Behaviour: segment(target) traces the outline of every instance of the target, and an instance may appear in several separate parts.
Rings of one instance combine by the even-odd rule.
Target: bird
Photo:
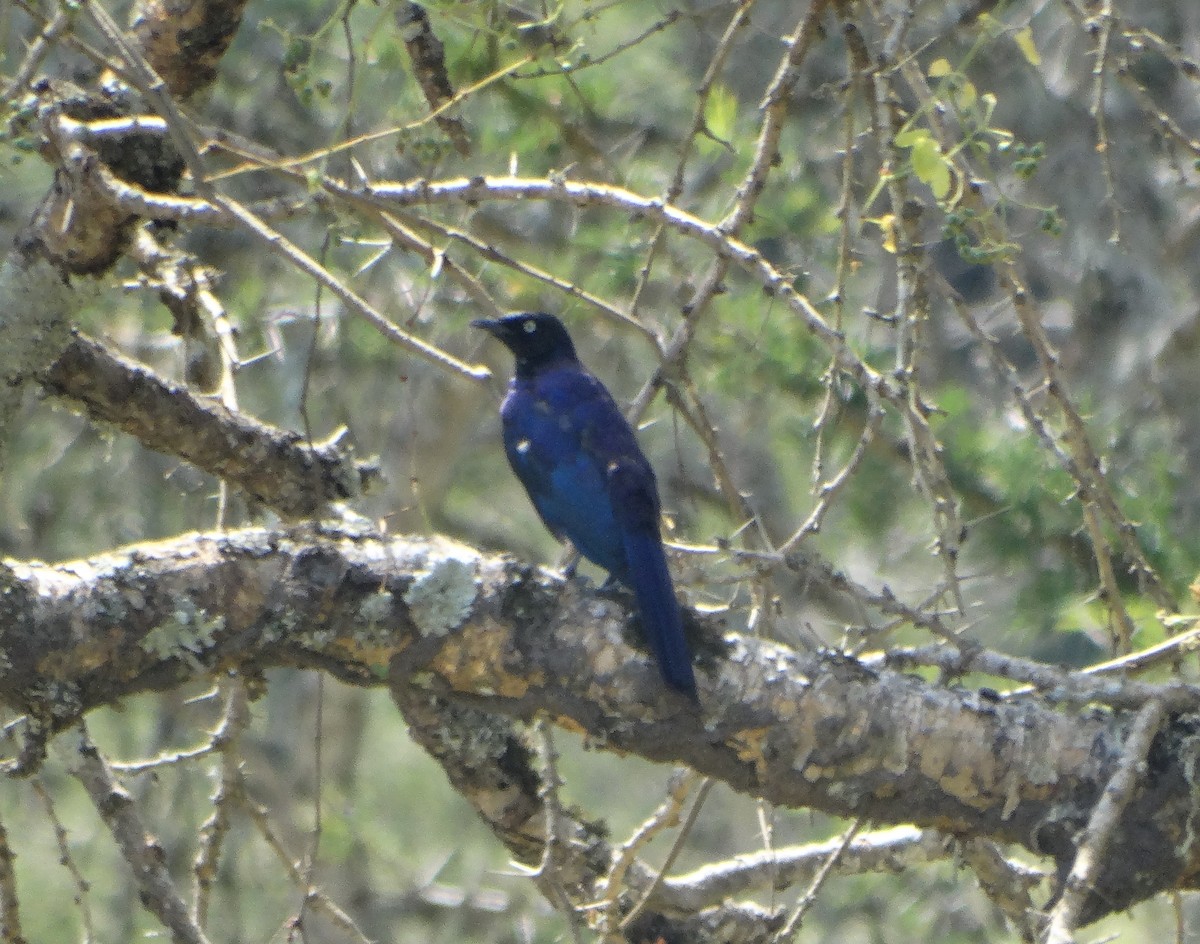
[[[505,451],[512,470],[526,490],[542,522],[558,540],[568,540],[582,556],[607,571],[610,580],[631,589],[637,603],[642,630],[654,654],[661,677],[669,687],[698,703],[696,680],[660,532],[660,501],[654,471],[638,444],[635,433],[606,387],[581,364],[568,331],[556,316],[543,312],[517,312],[493,319],[475,319],[470,324],[501,341],[515,357],[515,371],[500,409]]]

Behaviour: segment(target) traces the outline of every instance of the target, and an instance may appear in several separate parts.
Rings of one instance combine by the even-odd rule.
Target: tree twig
[[[1119,765],[1106,785],[1078,844],[1078,850],[1059,899],[1050,913],[1045,944],[1071,944],[1087,899],[1095,890],[1096,878],[1123,812],[1130,802],[1138,783],[1146,776],[1146,757],[1164,719],[1165,707],[1160,699],[1150,699],[1138,713],[1131,727]]]

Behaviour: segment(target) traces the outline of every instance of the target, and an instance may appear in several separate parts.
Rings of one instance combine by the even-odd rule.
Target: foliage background
[[[1072,479],[1039,442],[954,308],[955,298],[986,326],[1023,378],[1037,378],[1037,351],[1017,324],[997,270],[1011,264],[1026,281],[1112,483],[1151,563],[1178,600],[1198,569],[1197,411],[1197,79],[1186,66],[1200,55],[1200,8],[1167,2],[1081,5],[1062,3],[852,5],[874,50],[886,24],[909,18],[904,45],[977,174],[993,241],[952,201],[962,179],[941,180],[953,157],[919,133],[883,154],[871,80],[846,81],[851,41],[828,15],[789,100],[778,160],[743,237],[842,326],[854,350],[880,372],[897,365],[895,213],[881,171],[890,167],[923,207],[914,253],[929,272],[930,298],[913,358],[967,533],[958,568],[970,607],[966,632],[1001,650],[1081,666],[1110,653],[1112,614],[1101,595]],[[471,154],[461,155],[429,114],[389,4],[285,2],[252,4],[213,89],[191,107],[199,119],[298,159],[295,172],[385,180],[511,174],[605,181],[651,197],[663,194],[686,156],[678,205],[708,221],[722,218],[753,159],[763,93],[802,10],[771,0],[753,3],[714,81],[704,79],[738,3],[427,3],[460,102],[453,111],[470,133]],[[402,730],[386,698],[295,672],[271,679],[242,750],[252,786],[292,858],[315,854],[315,880],[377,940],[552,941],[564,930],[530,886],[509,874],[502,851]],[[361,453],[379,455],[385,479],[356,509],[394,531],[438,532],[549,564],[559,556],[503,462],[495,410],[501,384],[483,390],[404,354],[283,263],[235,231],[184,227],[176,240],[215,271],[247,365],[236,375],[240,405],[248,414],[322,438],[344,425]],[[749,523],[715,484],[709,450],[663,396],[645,414],[642,440],[658,471],[677,544],[779,546],[815,506],[814,486],[851,458],[867,417],[862,392],[828,379],[828,357],[792,313],[734,274],[711,301],[687,358],[686,400],[714,420],[730,475],[755,517]],[[534,265],[671,335],[712,254],[672,236],[653,251],[654,225],[607,209],[518,202],[428,207],[425,218],[492,246],[495,258],[427,230],[508,309],[562,312],[588,362],[622,400],[632,399],[660,362],[643,332],[503,261]],[[217,482],[31,396],[0,489],[0,551],[58,561],[215,524]],[[151,929],[104,829],[80,791],[52,761],[36,779],[0,790],[0,816],[14,840],[29,940],[78,938],[89,920],[97,940],[127,940]],[[859,580],[920,600],[942,579],[928,499],[914,486],[904,427],[890,414],[819,531],[804,544]],[[479,310],[460,285],[359,218],[326,209],[302,213],[279,226],[404,328],[469,361],[485,360],[505,377],[506,357],[466,327]],[[914,873],[834,879],[817,900],[807,933],[842,940],[998,941],[1006,933],[996,910],[948,863]],[[723,607],[796,644],[897,644],[925,637],[903,626],[884,639],[856,637],[854,607],[796,574],[760,580],[723,555],[680,553],[676,573],[694,604]],[[253,824],[242,822],[221,874],[216,939],[284,938],[301,898]],[[820,816],[767,809],[719,790],[710,798],[679,867],[837,832]],[[186,748],[217,721],[217,704],[200,689],[141,700],[91,722],[96,739],[118,759]],[[668,772],[637,761],[593,753],[564,737],[566,794],[603,811],[620,837],[658,804]],[[81,326],[170,376],[182,377],[182,356],[169,316],[128,265],[125,292],[103,292]],[[186,870],[212,786],[204,759],[132,779],[178,866]],[[10,240],[50,184],[50,171],[11,134],[1,146],[0,239]],[[1200,920],[1192,900],[1150,903],[1098,930],[1138,942]],[[297,191],[295,179],[228,160],[224,186],[246,201]],[[22,2],[0,12],[5,75],[21,60],[36,19]],[[1120,584],[1142,648],[1165,637],[1152,602],[1126,579]],[[42,72],[89,81],[91,65],[63,45],[45,59]],[[929,104],[897,92],[915,130],[929,126]],[[1097,84],[1098,34],[1112,42]],[[849,185],[843,158],[848,139],[855,146]],[[235,503],[230,524],[259,514]],[[698,108],[707,133],[690,134]]]

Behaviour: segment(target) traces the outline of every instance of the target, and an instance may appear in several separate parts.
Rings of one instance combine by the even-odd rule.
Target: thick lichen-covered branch
[[[400,704],[431,699],[524,720],[540,713],[587,735],[592,745],[689,766],[738,790],[788,807],[804,807],[881,822],[912,822],[957,834],[1014,842],[1070,866],[1076,838],[1124,755],[1130,714],[1055,711],[1035,696],[1001,700],[986,692],[956,690],[840,657],[806,655],[760,640],[721,634],[719,623],[694,621],[701,695],[699,710],[663,690],[620,601],[597,595],[586,586],[440,539],[383,538],[373,533],[309,528],[194,535],[63,565],[12,563],[0,608],[0,697],[48,730],[64,728],[93,708],[229,668],[251,673],[282,665],[317,667],[357,685],[388,684]],[[1200,719],[1175,709],[1155,739],[1141,778],[1110,838],[1110,855],[1082,914],[1085,921],[1168,888],[1188,887],[1200,854],[1183,840],[1200,817],[1192,778],[1200,748]],[[518,810],[514,827],[529,829]]]

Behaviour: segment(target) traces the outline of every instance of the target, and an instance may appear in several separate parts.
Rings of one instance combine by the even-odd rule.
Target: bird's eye
[[[537,329],[537,323],[531,319],[525,321],[523,325],[523,330],[527,333],[534,333]]]

